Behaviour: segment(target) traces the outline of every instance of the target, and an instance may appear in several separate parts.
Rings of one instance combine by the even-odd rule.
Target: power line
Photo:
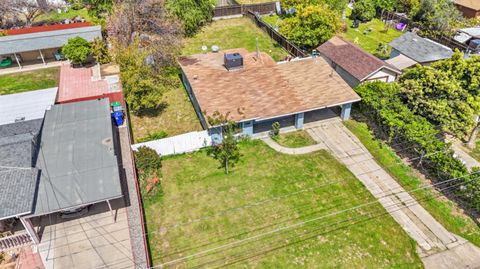
[[[380,203],[379,199],[393,195],[391,194],[386,196],[378,198],[371,202],[362,204],[351,208],[345,209],[314,218],[301,222],[279,228],[260,234],[236,241],[219,246],[215,247],[202,251],[163,263],[158,266],[163,266],[178,263],[178,262],[215,251],[219,250],[253,240],[260,238],[264,236],[272,234],[289,229],[295,228],[300,226],[304,224],[310,223],[328,217],[333,216],[356,209],[362,208],[366,206],[375,204]],[[423,189],[427,188],[425,187],[403,193],[409,193]],[[443,183],[453,180],[453,179],[442,182]],[[464,184],[465,182],[459,183]],[[475,173],[480,173],[479,171]],[[451,187],[446,188],[452,188]]]

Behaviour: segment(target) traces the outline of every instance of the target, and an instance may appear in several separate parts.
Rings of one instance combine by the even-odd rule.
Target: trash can
[[[112,116],[114,120],[116,126],[119,126],[123,124],[123,111],[114,111],[112,114]]]
[[[113,102],[111,103],[112,111],[112,117],[114,120],[116,126],[118,126],[122,125],[124,120],[123,115],[123,109],[120,102]]]

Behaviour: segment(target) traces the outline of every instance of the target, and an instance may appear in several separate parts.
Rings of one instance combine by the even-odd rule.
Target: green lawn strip
[[[88,22],[90,22],[94,24],[104,24],[104,20],[99,19],[89,15],[86,8],[85,8],[77,10],[71,9],[70,9],[65,13],[63,13],[65,12],[59,13],[55,10],[52,11],[45,14],[40,15],[36,20],[37,21],[44,21],[51,22],[58,21],[66,19],[72,19],[78,16],[85,19]]]
[[[279,24],[281,21],[278,15],[274,14],[275,15],[265,15],[261,17],[264,22],[268,24],[272,27],[275,27],[275,25]]]
[[[148,114],[140,116],[132,114],[131,112],[130,117],[132,125],[134,140],[136,143],[143,142],[166,136],[173,136],[189,132],[202,130],[202,127],[179,76],[175,75],[178,82],[166,91],[163,95],[161,101],[164,105],[160,108]]]
[[[38,70],[22,72],[14,73],[12,74],[0,75],[0,95],[10,94],[42,89],[50,88],[58,86],[59,74],[59,67],[54,68],[38,69]]]
[[[185,45],[182,51],[182,55],[189,55],[202,53],[202,46],[205,45],[210,49],[212,45],[216,45],[220,47],[221,50],[239,48],[245,48],[253,53],[256,49],[256,38],[258,38],[260,51],[269,54],[275,61],[279,61],[288,55],[287,52],[266,34],[247,18],[238,18],[234,19],[231,19],[215,21],[204,27],[203,27],[201,31],[193,37],[186,40]]]
[[[293,148],[297,148],[304,147],[316,144],[316,141],[306,132],[302,130],[298,131],[286,133],[281,133],[276,137],[273,138],[277,143],[285,147]]]
[[[472,219],[463,213],[462,209],[454,203],[443,196],[438,196],[439,193],[429,188],[421,191],[416,191],[411,193],[419,202],[424,208],[432,214],[434,218],[450,231],[467,239],[476,245],[480,247],[480,229]],[[423,186],[422,182],[415,174],[410,166],[403,164],[397,164],[402,161],[393,150],[386,144],[375,139],[368,127],[367,124],[352,120],[344,122],[345,126],[356,135],[375,158],[377,162],[407,190],[417,189]]]
[[[279,154],[257,139],[240,143],[242,159],[229,175],[225,175],[218,162],[207,155],[205,150],[189,154],[166,157],[163,162],[162,173],[162,183],[163,194],[152,198],[144,197],[148,235],[154,266],[216,247],[222,248],[187,260],[179,266],[188,267],[200,265],[215,267],[246,258],[234,267],[285,268],[299,267],[350,268],[421,268],[422,264],[415,251],[415,244],[379,204],[374,203],[370,206],[354,211],[348,211],[336,215],[332,213],[375,200],[359,181],[346,168],[325,151],[299,156]],[[321,216],[325,218],[293,228],[262,236],[260,234]],[[253,236],[259,236],[240,245],[220,247],[237,240],[246,239]],[[360,212],[374,212],[383,216],[374,218],[361,217]],[[261,253],[278,247],[274,252]],[[339,182],[335,184],[326,184],[333,181]],[[252,258],[256,254],[261,256]]]
[[[389,43],[403,34],[404,33],[393,28],[388,28],[385,32],[385,24],[379,19],[375,18],[368,22],[364,23],[360,23],[359,28],[352,28],[353,21],[350,19],[348,17],[351,10],[347,7],[347,16],[345,21],[347,25],[347,32],[339,34],[344,38],[356,44],[356,45],[373,54],[375,54],[380,41],[384,44],[388,44]],[[364,35],[364,31],[368,29],[374,30]]]

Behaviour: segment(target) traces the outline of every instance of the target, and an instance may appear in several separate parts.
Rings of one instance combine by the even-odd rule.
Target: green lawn
[[[58,86],[59,74],[59,67],[52,68],[40,69],[33,71],[22,72],[11,74],[4,75],[0,75],[0,95],[10,94],[35,90],[55,87]]]
[[[94,24],[102,25],[106,23],[103,19],[99,19],[95,17],[90,16],[85,8],[77,10],[71,9],[69,9],[65,14],[64,12],[60,13],[59,13],[55,10],[39,16],[36,20],[37,21],[46,21],[50,22],[63,20],[66,19],[72,19],[78,16],[85,19],[85,20]]]
[[[169,136],[173,136],[189,132],[202,130],[200,123],[184,87],[179,77],[177,77],[177,84],[168,89],[164,94],[162,98],[163,107],[146,115],[136,116],[130,113],[131,125],[135,142],[153,140],[148,138],[154,137],[158,134],[164,133]]]
[[[213,45],[219,46],[221,50],[226,49],[245,48],[253,53],[256,49],[256,38],[259,38],[259,47],[261,51],[269,54],[274,60],[279,61],[288,55],[286,51],[274,41],[269,38],[268,35],[258,28],[247,18],[238,18],[236,19],[231,19],[215,21],[204,27],[203,27],[201,31],[193,37],[186,40],[182,55],[188,55],[202,53],[202,46],[206,44],[209,48]]]
[[[341,164],[325,151],[299,156],[278,154],[258,139],[240,143],[242,159],[228,176],[219,167],[218,162],[207,155],[205,150],[190,154],[167,157],[162,163],[162,186],[163,194],[156,197],[144,198],[149,243],[154,265],[159,266],[163,263],[192,256],[168,267],[188,268],[202,265],[209,268],[220,266],[246,268],[421,268],[422,264],[415,251],[415,244],[379,204],[375,203],[363,208],[339,212],[357,205],[375,201],[361,183]],[[382,217],[369,217],[380,213]],[[242,245],[236,240],[244,240]],[[302,222],[316,219],[306,223]]]
[[[393,28],[388,28],[385,32],[385,24],[380,20],[375,18],[369,22],[363,23],[360,24],[359,28],[352,28],[352,20],[346,19],[347,28],[347,32],[340,35],[350,41],[356,44],[360,47],[369,52],[375,54],[377,50],[379,42],[381,42],[386,45],[404,33]],[[363,32],[368,29],[372,29],[372,31],[365,34]],[[350,11],[347,7],[347,16]]]
[[[281,133],[276,137],[274,137],[274,140],[279,144],[285,147],[293,148],[297,148],[304,147],[316,144],[316,141],[305,131],[297,131],[293,132],[285,133]]]
[[[434,218],[450,231],[467,239],[476,245],[480,247],[480,229],[472,219],[463,213],[462,209],[452,202],[443,196],[438,196],[439,193],[429,188],[411,194],[419,200],[420,204],[434,216]],[[403,164],[397,165],[402,161],[389,146],[375,139],[366,124],[352,120],[344,122],[345,126],[354,133],[367,148],[381,166],[385,167],[386,171],[396,179],[406,190],[410,190],[421,187],[424,184],[419,178],[417,174],[408,166]],[[428,200],[423,198],[428,196]]]

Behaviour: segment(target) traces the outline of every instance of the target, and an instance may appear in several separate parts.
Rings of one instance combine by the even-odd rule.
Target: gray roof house
[[[429,39],[421,37],[414,33],[410,32],[407,32],[391,42],[392,51],[390,57],[386,62],[401,70],[408,68],[418,63],[424,65],[437,61],[450,58],[453,54],[453,51],[449,48]]]
[[[16,217],[20,218],[32,241],[38,243],[39,239],[29,220],[30,218],[103,202],[108,202],[123,196],[116,153],[114,148],[112,124],[108,99],[96,99],[96,100],[56,105],[46,111],[45,118],[27,121],[21,121],[0,126],[0,220]]]

